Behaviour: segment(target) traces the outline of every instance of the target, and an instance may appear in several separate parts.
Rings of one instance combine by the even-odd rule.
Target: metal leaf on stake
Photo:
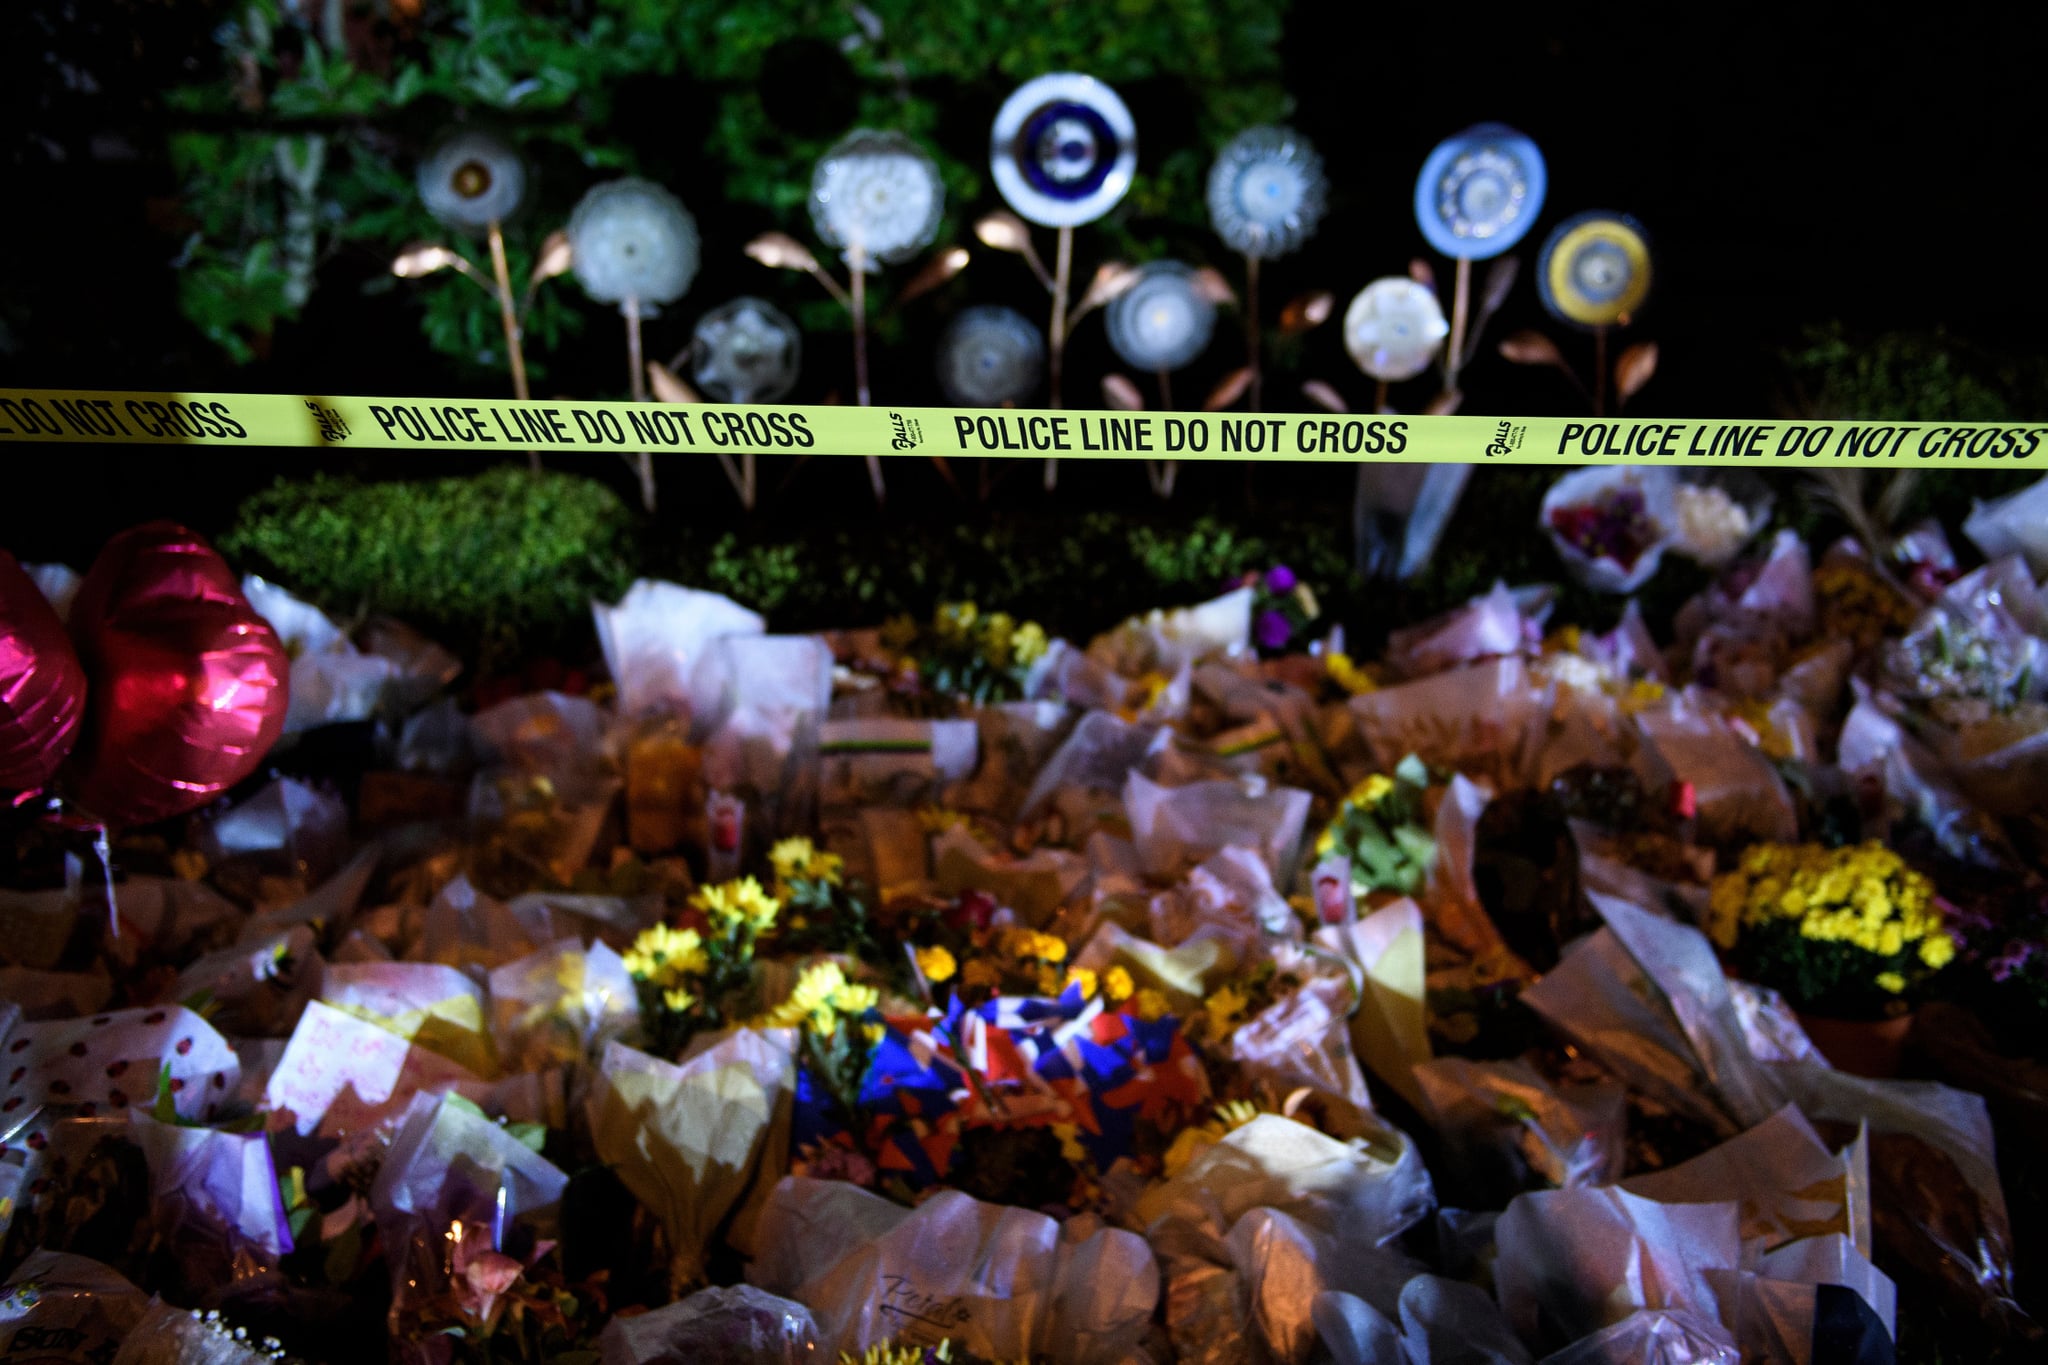
[[[1660,350],[1654,341],[1635,343],[1624,350],[1613,366],[1617,409],[1624,407],[1628,401],[1647,384],[1657,371]]]
[[[991,124],[990,165],[996,187],[1015,215],[990,214],[977,223],[977,234],[989,246],[1022,254],[1052,295],[1047,367],[1050,407],[1062,407],[1063,357],[1070,326],[1068,315],[1074,228],[1097,221],[1120,201],[1131,187],[1136,165],[1136,127],[1128,108],[1111,87],[1083,73],[1059,72],[1028,80],[1007,98]],[[1055,264],[1049,276],[1019,218],[1057,229]],[[1056,487],[1057,459],[1045,461],[1045,488]]]

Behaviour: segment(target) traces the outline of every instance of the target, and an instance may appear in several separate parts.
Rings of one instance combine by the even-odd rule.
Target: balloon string
[[[103,821],[90,826],[93,850],[98,859],[106,898],[110,935],[113,940],[118,941],[120,937],[120,917],[112,873],[111,845],[108,827]]]

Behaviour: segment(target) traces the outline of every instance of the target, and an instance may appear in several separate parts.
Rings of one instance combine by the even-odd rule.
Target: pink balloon
[[[281,732],[287,708],[289,660],[272,627],[252,609],[231,569],[200,536],[170,522],[156,522],[126,531],[107,544],[81,584],[71,614],[72,633],[93,688],[78,759],[75,795],[84,810],[116,824],[138,824],[166,819],[203,805],[256,770]]]
[[[28,790],[45,784],[75,745],[86,702],[86,676],[61,621],[38,587],[8,551],[0,550],[0,790]]]

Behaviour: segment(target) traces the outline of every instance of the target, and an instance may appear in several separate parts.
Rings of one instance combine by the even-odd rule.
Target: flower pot
[[[1914,1016],[1910,1013],[1883,1020],[1847,1020],[1799,1012],[1799,1022],[1818,1051],[1838,1070],[1867,1078],[1889,1079],[1897,1076]]]

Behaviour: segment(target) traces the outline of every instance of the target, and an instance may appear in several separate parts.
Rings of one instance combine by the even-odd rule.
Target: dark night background
[[[1937,328],[1996,355],[2037,355],[2048,264],[2038,246],[2048,12],[2039,7],[1922,7],[1844,12],[1790,5],[1653,10],[1639,6],[1525,7],[1497,15],[1446,4],[1372,8],[1301,3],[1287,20],[1285,83],[1299,101],[1293,120],[1325,154],[1333,208],[1309,250],[1269,267],[1267,309],[1304,288],[1332,287],[1340,299],[1423,251],[1408,210],[1417,165],[1437,138],[1482,118],[1512,121],[1546,149],[1552,184],[1541,224],[1523,245],[1524,279],[1490,337],[1542,321],[1529,280],[1529,255],[1555,221],[1582,208],[1617,208],[1645,222],[1658,254],[1656,292],[1636,332],[1660,343],[1664,362],[1633,415],[1766,416],[1786,397],[1773,356],[1806,325],[1838,320],[1853,330]],[[432,394],[461,387],[423,341],[402,290],[369,299],[356,287],[385,263],[346,258],[329,266],[303,320],[280,331],[266,360],[233,367],[176,312],[163,89],[213,69],[211,27],[226,6],[165,0],[13,0],[0,8],[0,76],[6,212],[0,215],[0,381],[12,386]],[[84,559],[104,534],[146,516],[169,514],[217,528],[241,495],[305,459],[208,452],[204,467],[161,453],[76,449],[34,470],[18,453],[15,484],[0,529],[22,556]],[[705,275],[649,338],[651,356],[681,346],[695,312],[734,294],[784,287],[738,255],[739,243],[773,222],[762,208],[714,208],[707,189],[693,201],[705,234]],[[1561,412],[1576,398],[1556,374],[1508,367],[1488,346],[1466,378],[1467,412]],[[557,356],[550,390],[612,397],[619,366],[613,334],[593,324],[578,355]],[[676,178],[690,177],[699,104],[680,81],[634,93],[629,103],[672,127]],[[937,312],[918,319],[900,357],[882,359],[881,385],[904,401],[935,401],[928,358]],[[807,475],[776,515],[836,517],[863,483],[854,461]],[[1347,470],[1260,470],[1257,494],[1307,503],[1349,501]],[[1143,483],[1128,469],[1074,469],[1058,495],[1065,507],[1141,501]],[[843,337],[811,338],[800,402],[845,385]],[[974,295],[1043,308],[1021,266],[1002,261],[972,268]],[[1305,369],[1367,398],[1331,324],[1311,337]],[[1069,402],[1087,406],[1107,356],[1099,327],[1086,327],[1073,348]],[[936,478],[904,472],[893,513],[960,514]],[[1188,508],[1238,496],[1241,477],[1219,466],[1183,477]],[[1143,131],[1184,117],[1171,91],[1126,89]],[[710,469],[665,475],[723,517],[739,514]],[[831,121],[829,80],[811,101],[778,101],[790,118]],[[975,108],[948,122],[964,151],[983,139],[988,111]],[[1237,354],[1226,317],[1208,361],[1219,374]],[[1291,381],[1269,382],[1269,407],[1299,407]],[[1013,476],[1004,496],[1037,499],[1034,478]],[[418,460],[408,473],[457,468],[459,461]],[[354,464],[357,473],[392,472],[388,461]],[[693,498],[677,494],[670,515],[688,515]]]

